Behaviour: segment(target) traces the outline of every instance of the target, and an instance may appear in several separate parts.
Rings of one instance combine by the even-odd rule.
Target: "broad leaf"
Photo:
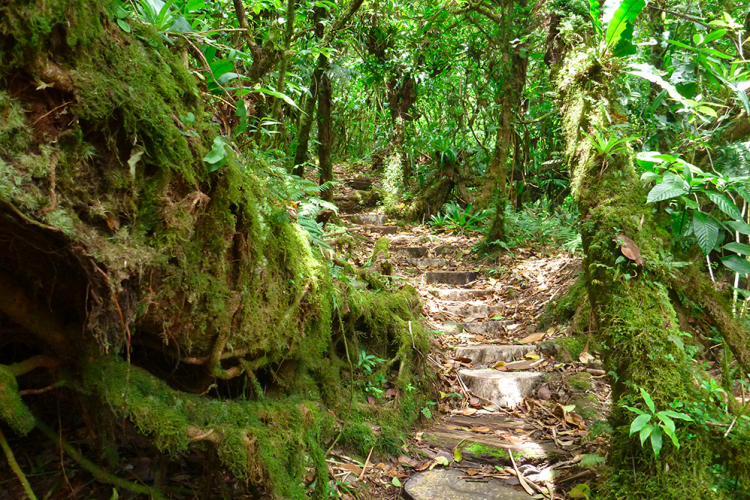
[[[655,427],[654,425],[645,425],[641,430],[639,434],[639,436],[640,442],[642,446],[646,440],[650,435],[653,431]]]
[[[632,27],[628,30],[628,25],[632,25],[638,15],[645,6],[645,0],[623,0],[612,16],[607,28],[605,40],[608,47],[616,46],[622,39],[627,29],[630,37],[632,39]],[[612,4],[618,4],[615,0]]]
[[[681,187],[671,183],[663,182],[656,185],[648,194],[647,203],[652,203],[674,198],[681,196],[687,193],[687,191]]]
[[[733,242],[724,246],[723,248],[732,252],[742,255],[750,255],[750,245],[734,242]]]
[[[651,413],[655,413],[655,406],[652,399],[650,395],[645,389],[641,388],[640,387],[640,392],[649,409],[650,409]]]
[[[750,274],[750,262],[736,255],[731,255],[721,259],[722,263],[727,267],[733,271],[741,275],[745,275]]]
[[[650,436],[652,447],[656,456],[658,456],[662,448],[662,438],[661,427],[655,426]]]
[[[740,221],[729,221],[724,223],[733,229],[733,230],[745,235],[750,235],[750,226],[744,222]]]
[[[652,415],[648,414],[639,415],[632,423],[630,430],[630,435],[640,431],[648,424],[652,417]]]
[[[719,207],[722,211],[733,219],[738,220],[742,220],[742,215],[740,210],[726,195],[713,191],[706,191],[705,193],[708,198]]]
[[[693,422],[694,420],[689,416],[683,413],[677,412],[670,410],[665,410],[660,412],[663,415],[665,415],[672,418],[677,419]]]
[[[657,418],[663,422],[665,431],[667,434],[674,433],[675,429],[675,425],[674,421],[662,412],[656,414]]]
[[[684,97],[677,89],[674,85],[665,80],[658,74],[658,70],[651,65],[640,63],[638,64],[631,64],[629,73],[638,76],[658,85],[662,88],[667,91],[671,98],[680,103],[687,105],[686,99]]]
[[[711,252],[718,242],[719,234],[719,227],[718,223],[703,212],[695,211],[693,218],[693,229],[700,247],[705,255]]]

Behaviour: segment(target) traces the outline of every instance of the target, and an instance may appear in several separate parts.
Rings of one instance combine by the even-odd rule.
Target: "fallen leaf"
[[[527,353],[524,357],[529,360],[536,360],[540,359],[540,355],[539,355],[535,353]]]
[[[456,358],[452,358],[456,361],[464,363],[472,363],[472,359],[467,357],[454,357]]]
[[[617,237],[622,242],[621,247],[621,251],[624,256],[633,261],[635,261],[638,266],[644,266],[645,261],[641,255],[639,248],[635,242],[630,238],[623,233],[619,233]]]
[[[411,467],[413,467],[417,464],[416,460],[413,459],[405,455],[402,455],[398,457],[398,462],[403,465],[407,465]]]
[[[590,487],[586,484],[578,484],[567,494],[572,498],[579,498],[586,499],[590,498]]]
[[[414,467],[415,471],[421,472],[429,468],[432,462],[430,460],[426,460],[428,461],[421,462],[418,466]]]
[[[395,399],[398,393],[397,389],[393,388],[388,388],[385,394],[386,399]]]
[[[534,342],[540,341],[541,340],[545,337],[546,333],[545,332],[541,332],[539,333],[533,333],[531,334],[519,341],[519,343],[524,344],[528,344]]]
[[[474,408],[465,408],[460,412],[465,416],[470,416],[475,414],[478,410]]]
[[[477,427],[471,427],[472,432],[483,433],[492,433],[492,429],[489,427],[484,426],[481,426]]]
[[[550,389],[545,385],[543,386],[542,386],[538,389],[537,394],[538,398],[542,400],[547,400],[551,399],[552,395]]]
[[[343,470],[345,470],[352,473],[353,474],[359,474],[363,471],[362,470],[361,468],[354,464],[339,464],[341,465],[337,465],[337,467]]]
[[[460,448],[456,447],[453,452],[453,458],[454,462],[459,463],[463,460],[462,452],[461,452]]]
[[[367,397],[368,403],[374,405],[377,403],[377,399],[375,397],[370,395],[370,396]]]

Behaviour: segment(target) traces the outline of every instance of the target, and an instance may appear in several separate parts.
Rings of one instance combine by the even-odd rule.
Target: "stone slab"
[[[434,250],[435,255],[450,255],[454,253],[459,251],[459,247],[455,246],[445,245],[440,245],[442,246],[437,246]]]
[[[449,271],[432,271],[425,274],[425,279],[427,283],[438,283],[454,285],[464,285],[476,280],[479,276],[479,273],[475,272]]]
[[[464,330],[469,333],[482,334],[491,334],[498,333],[503,331],[503,327],[511,323],[509,320],[499,320],[495,321],[491,320],[490,321],[476,322],[471,322],[465,323]]]
[[[409,258],[405,261],[410,265],[421,268],[430,267],[440,267],[449,266],[454,262],[448,259],[442,259],[420,258]]]
[[[476,346],[457,347],[454,357],[470,358],[473,365],[493,365],[499,361],[508,362],[523,358],[524,355],[534,351],[534,346],[522,345],[480,345]]]
[[[412,500],[528,500],[529,496],[523,491],[508,485],[496,479],[491,479],[486,482],[471,482],[459,478],[467,476],[462,470],[433,470],[416,474],[409,479],[405,485],[405,495]]]
[[[439,299],[453,301],[467,301],[485,297],[491,294],[492,290],[464,289],[434,289],[429,292]]]
[[[366,225],[381,226],[390,221],[389,220],[388,216],[381,214],[355,214],[350,218],[355,224]]]
[[[429,250],[427,247],[395,247],[391,246],[388,251],[395,255],[404,256],[408,258],[415,259],[425,258],[428,256]]]
[[[531,395],[538,384],[543,380],[544,374],[539,372],[503,372],[491,369],[481,369],[477,370],[463,369],[459,373],[467,387],[476,395],[492,402],[501,407],[514,407],[521,403],[524,397]]]
[[[391,235],[395,234],[399,232],[398,226],[392,225],[365,225],[367,226],[360,226],[367,231],[368,231],[385,235]]]
[[[491,317],[504,312],[504,307],[501,305],[453,305],[445,306],[445,310],[450,313],[455,315],[473,319],[486,318]]]

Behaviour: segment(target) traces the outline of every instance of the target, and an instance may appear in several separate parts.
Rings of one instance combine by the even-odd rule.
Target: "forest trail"
[[[366,253],[353,260],[390,276],[396,286],[412,285],[420,292],[428,329],[433,334],[431,353],[422,353],[437,373],[440,385],[438,400],[423,409],[425,427],[417,432],[406,453],[391,465],[370,463],[377,477],[368,477],[371,484],[385,488],[380,498],[395,498],[393,485],[404,485],[404,496],[416,500],[436,498],[468,499],[477,498],[518,500],[541,494],[545,498],[563,498],[560,489],[568,490],[587,473],[577,465],[585,454],[594,454],[602,443],[590,435],[590,426],[607,412],[609,389],[603,379],[600,363],[590,354],[576,352],[574,342],[558,324],[537,330],[547,302],[565,293],[580,271],[580,260],[563,253],[515,250],[515,255],[506,255],[497,262],[475,262],[471,248],[480,238],[433,233],[427,226],[395,224],[384,215],[376,213],[359,213],[340,216],[349,224],[349,232],[363,241]],[[372,254],[376,242],[385,236],[389,239],[388,253]],[[388,404],[384,402],[371,396],[371,404]]]

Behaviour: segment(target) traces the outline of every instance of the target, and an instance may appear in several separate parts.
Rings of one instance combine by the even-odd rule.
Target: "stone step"
[[[453,469],[436,469],[415,474],[407,481],[404,488],[405,497],[412,500],[433,500],[437,499],[446,500],[527,500],[531,497],[523,491],[494,478],[480,482],[460,479],[467,476],[464,471]]]
[[[452,314],[466,318],[485,318],[504,313],[504,307],[501,305],[495,305],[491,306],[487,305],[450,305],[445,307],[446,311]]]
[[[360,227],[367,231],[381,234],[386,235],[391,235],[395,234],[399,232],[399,227],[394,225],[366,225]]]
[[[491,321],[472,322],[468,322],[463,325],[464,326],[463,330],[468,333],[479,334],[491,334],[503,332],[503,327],[513,322],[506,320],[489,320]]]
[[[450,255],[457,252],[461,249],[458,246],[442,245],[437,247],[433,251],[435,255]]]
[[[453,261],[446,259],[440,259],[418,258],[409,258],[405,261],[412,266],[424,268],[425,267],[442,267],[452,265]]]
[[[351,216],[351,221],[356,224],[364,225],[381,226],[390,221],[387,215],[381,214],[355,214]]]
[[[425,273],[425,280],[429,283],[438,283],[454,285],[464,285],[477,279],[480,275],[476,272],[448,271],[434,271]]]
[[[429,250],[427,247],[390,247],[389,252],[395,255],[403,256],[409,258],[416,259],[425,258],[428,256]]]
[[[471,359],[472,364],[483,365],[493,365],[499,361],[508,362],[523,358],[524,355],[534,351],[536,346],[526,345],[480,345],[476,346],[457,347],[454,357]]]
[[[501,407],[514,407],[521,403],[524,397],[531,395],[536,386],[543,380],[545,374],[538,372],[503,372],[491,369],[482,369],[476,370],[464,369],[459,371],[459,374],[466,385],[475,395],[490,401]]]
[[[463,302],[485,297],[491,294],[492,290],[466,289],[433,289],[428,291],[434,296],[441,300],[456,301]]]

